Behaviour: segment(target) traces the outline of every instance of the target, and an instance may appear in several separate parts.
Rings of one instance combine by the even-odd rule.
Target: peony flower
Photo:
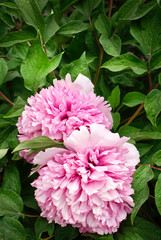
[[[73,131],[69,137],[64,137],[64,144],[67,149],[51,148],[37,154],[33,161],[36,164],[44,165],[38,170],[39,176],[31,185],[36,188],[35,193],[35,197],[42,212],[41,216],[46,218],[50,222],[54,221],[63,227],[69,224],[78,228],[81,233],[89,232],[91,233],[106,234],[116,232],[120,224],[127,216],[131,212],[134,205],[131,195],[135,191],[131,188],[132,176],[135,170],[135,167],[139,161],[139,154],[135,146],[126,142],[130,139],[126,137],[120,138],[118,133],[113,133],[106,129],[104,125],[92,124],[89,128],[82,126],[77,130]]]
[[[54,80],[54,87],[52,86],[46,89],[42,89],[40,92],[35,94],[37,95],[29,97],[28,102],[29,106],[26,105],[21,117],[19,117],[17,125],[19,133],[18,137],[20,142],[31,139],[38,136],[44,135],[49,137],[55,140],[62,140],[64,136],[69,136],[73,130],[77,129],[81,126],[89,126],[93,123],[104,124],[107,129],[111,129],[113,124],[110,105],[105,101],[103,97],[97,97],[94,93],[94,87],[90,80],[86,77],[81,74],[79,74],[76,80],[73,83],[69,74],[67,74],[65,80]],[[26,160],[32,163],[32,158],[27,158],[27,153],[22,151],[21,150],[20,155],[28,159]]]

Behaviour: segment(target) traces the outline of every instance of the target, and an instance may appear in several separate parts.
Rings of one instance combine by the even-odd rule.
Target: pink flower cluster
[[[58,149],[54,148],[48,149],[44,152],[40,152],[34,159],[34,164],[46,165],[38,170],[39,176],[31,185],[36,187],[35,196],[42,211],[41,216],[47,218],[49,222],[54,221],[62,226],[70,224],[74,227],[78,227],[80,232],[85,233],[85,232],[96,233],[103,235],[109,233],[116,232],[122,220],[126,219],[127,213],[131,213],[134,204],[133,199],[129,196],[135,192],[131,187],[132,178],[131,176],[135,170],[135,166],[139,161],[139,155],[135,147],[131,144],[127,142],[128,138],[124,137],[121,139],[117,133],[112,133],[102,125],[96,124],[92,124],[88,130],[84,125],[78,130],[73,131],[71,135],[63,140],[67,149]]]
[[[131,196],[135,191],[131,188],[132,176],[139,161],[139,154],[135,146],[126,142],[130,139],[125,137],[120,138],[119,133],[111,133],[112,124],[111,107],[105,102],[103,97],[98,97],[94,94],[93,85],[89,79],[80,74],[73,83],[68,73],[65,80],[54,80],[54,86],[47,89],[43,89],[33,97],[29,98],[28,102],[30,106],[26,106],[24,111],[18,121],[19,138],[20,142],[31,139],[37,136],[45,135],[55,140],[63,141],[65,148],[50,148],[37,154],[26,157],[28,150],[21,151],[21,156],[25,157],[27,161],[40,166],[38,170],[39,176],[31,185],[36,188],[35,197],[41,210],[41,216],[46,218],[50,222],[54,221],[62,226],[69,224],[78,228],[81,233],[89,232],[91,233],[106,234],[116,232],[122,220],[126,219],[127,214],[131,213],[134,204]]]
[[[54,80],[54,86],[55,87],[51,86],[47,89],[43,89],[38,93],[28,99],[29,106],[26,105],[21,117],[18,119],[17,128],[18,126],[19,135],[18,137],[20,142],[31,139],[38,136],[44,135],[49,137],[54,140],[62,140],[64,136],[69,136],[73,130],[77,129],[81,126],[89,126],[93,123],[97,123],[105,125],[107,129],[111,129],[113,124],[111,113],[111,108],[109,104],[105,101],[103,97],[97,97],[94,93],[94,87],[90,80],[86,77],[81,74],[79,74],[76,80],[73,83],[69,74],[68,73],[65,80]],[[28,150],[20,151],[20,155],[25,158],[28,162],[32,162],[33,158],[32,156],[27,157]]]

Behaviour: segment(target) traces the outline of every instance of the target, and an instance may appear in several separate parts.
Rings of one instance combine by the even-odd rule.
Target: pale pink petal
[[[86,92],[84,93],[88,93],[93,92],[94,88],[94,86],[90,80],[90,79],[85,76],[81,74],[80,73],[74,82],[73,85],[76,89],[81,89],[79,90]]]

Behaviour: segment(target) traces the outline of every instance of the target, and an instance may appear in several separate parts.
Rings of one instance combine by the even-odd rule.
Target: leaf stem
[[[151,165],[152,164],[146,164],[146,165],[151,167],[151,168],[156,170],[161,171],[161,168],[156,167]],[[137,166],[143,166],[145,164],[137,164]]]
[[[109,20],[111,17],[112,8],[113,0],[110,0],[109,10],[108,15]]]
[[[47,52],[45,43],[43,37],[42,40],[43,46],[46,56],[47,54]]]
[[[100,52],[98,64],[96,74],[94,80],[94,86],[96,86],[97,81],[100,70],[101,65],[103,56],[103,49],[101,46],[100,51]]]
[[[39,217],[39,215],[34,215],[25,214],[23,215],[27,217],[34,218]]]
[[[13,106],[14,106],[14,103],[12,102],[0,91],[0,95],[9,103]]]
[[[144,105],[144,101],[136,111],[125,125],[128,126],[136,117],[140,112],[142,109]],[[159,83],[157,83],[154,88],[153,88],[150,90],[156,89],[159,85]]]
[[[41,240],[48,240],[52,238],[53,236],[54,238],[54,234],[44,239]]]
[[[7,55],[3,54],[4,57],[10,61],[11,61],[11,57],[10,59]]]
[[[144,106],[144,102],[143,102],[136,111],[125,125],[128,126],[136,117],[140,112]]]
[[[115,35],[119,28],[118,26],[113,33],[112,36],[113,37]]]
[[[155,199],[155,197],[151,195],[148,196],[151,197],[153,199]]]
[[[150,92],[152,89],[152,82],[150,70],[150,66],[151,56],[151,52],[149,53],[148,66],[148,74],[149,82]]]
[[[46,46],[43,38],[41,37],[43,45],[44,50],[46,55],[48,56]],[[51,71],[51,74],[55,77],[56,77],[54,71]]]
[[[98,46],[100,50],[100,53],[98,63],[96,74],[94,80],[94,86],[96,86],[97,81],[99,74],[102,61],[103,55],[103,49],[95,32],[94,31],[95,38],[97,42]],[[89,17],[89,21],[92,28],[93,26],[91,19]]]
[[[27,41],[28,46],[30,47],[31,45],[29,41]]]

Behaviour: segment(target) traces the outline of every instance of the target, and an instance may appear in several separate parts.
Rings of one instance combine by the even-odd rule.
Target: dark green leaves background
[[[0,239],[7,240],[39,240],[43,239],[68,240],[77,239],[116,240],[147,240],[151,239],[156,240],[161,239],[161,144],[161,26],[161,3],[157,0],[128,0],[124,1],[110,0],[62,0],[0,0],[0,129]],[[114,125],[112,131],[119,132],[120,136],[126,136],[131,137],[130,141],[138,148],[140,155],[140,164],[133,176],[132,186],[135,191],[133,197],[135,204],[132,214],[121,225],[117,233],[112,235],[100,236],[96,234],[81,234],[75,229],[70,226],[63,228],[53,223],[49,224],[46,219],[40,217],[40,210],[34,198],[34,190],[30,184],[37,175],[30,175],[32,166],[19,157],[18,150],[30,148],[32,152],[43,150],[48,147],[57,146],[55,142],[46,137],[39,137],[33,140],[18,144],[16,123],[23,110],[29,96],[33,95],[43,87],[47,87],[53,84],[53,78],[64,78],[67,73],[71,74],[73,82],[80,72],[90,78],[95,86],[95,93],[102,96],[111,103]],[[60,143],[58,147],[65,147]]]

